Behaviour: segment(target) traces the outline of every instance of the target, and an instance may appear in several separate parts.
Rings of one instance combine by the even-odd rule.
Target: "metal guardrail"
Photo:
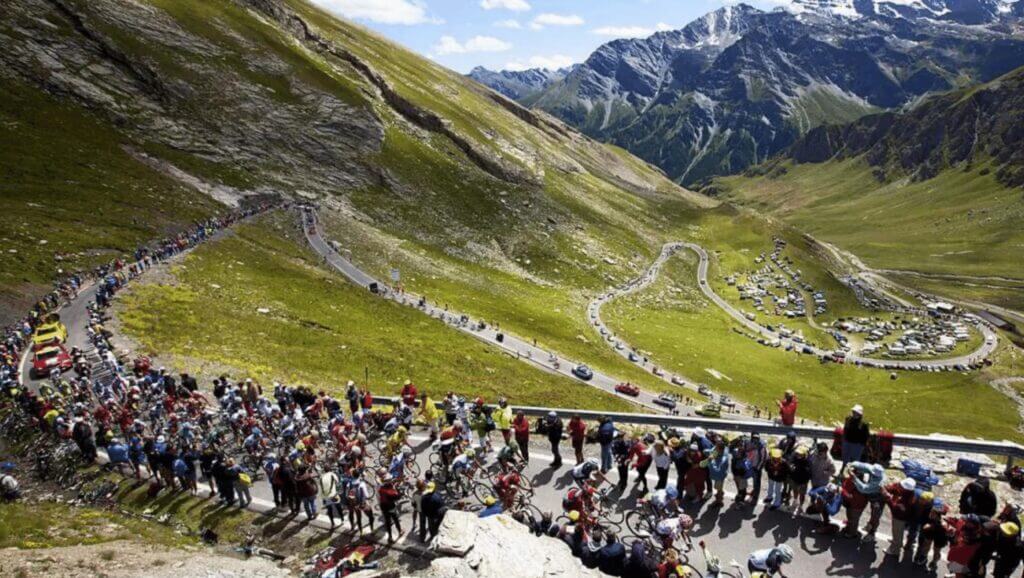
[[[702,427],[709,430],[725,432],[758,433],[762,435],[784,436],[792,430],[801,438],[810,438],[815,440],[832,438],[834,429],[820,426],[784,425],[760,421],[738,421],[697,417],[650,414],[624,413],[522,406],[514,406],[514,410],[519,411],[530,417],[543,417],[554,411],[560,418],[567,419],[577,414],[586,421],[596,421],[602,417],[609,417],[614,423],[625,424],[689,428]],[[903,434],[894,434],[893,443],[895,447],[989,455],[1007,457],[1007,468],[1011,467],[1015,459],[1024,457],[1024,446],[1008,441],[999,442],[949,437],[938,437]],[[390,405],[398,401],[398,397],[374,397],[374,404]]]

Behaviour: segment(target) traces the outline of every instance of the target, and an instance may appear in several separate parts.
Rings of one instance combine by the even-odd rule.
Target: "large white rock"
[[[573,557],[568,546],[557,539],[534,536],[522,525],[503,515],[480,519],[470,512],[449,511],[432,546],[440,554],[423,573],[416,574],[425,578],[555,578],[598,578],[604,574],[583,567],[579,560]]]

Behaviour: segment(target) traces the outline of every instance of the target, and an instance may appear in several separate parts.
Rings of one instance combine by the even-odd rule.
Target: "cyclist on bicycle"
[[[411,447],[405,446],[391,460],[388,470],[389,475],[394,479],[400,479],[404,477],[406,466],[413,459],[413,451]]]
[[[563,499],[562,504],[564,511],[568,513],[574,511],[581,514],[585,514],[589,518],[596,508],[595,497],[597,491],[593,486],[581,487],[571,488]]]
[[[497,453],[497,460],[500,468],[503,473],[513,470],[518,470],[517,466],[520,462],[522,458],[521,452],[518,444],[515,439],[510,439],[507,445],[503,446]]]
[[[752,553],[748,560],[748,570],[752,576],[761,576],[768,578],[775,576],[782,578],[787,578],[782,571],[782,565],[792,563],[794,554],[793,549],[789,546],[784,544],[777,547],[758,550]]]
[[[673,485],[669,485],[667,488],[655,491],[647,503],[649,504],[652,512],[658,520],[665,518],[679,511],[679,494],[677,488]]]
[[[476,454],[475,450],[471,448],[467,448],[464,452],[455,457],[452,461],[449,471],[453,474],[471,477],[476,465],[475,458]]]
[[[571,473],[574,482],[580,487],[594,486],[598,487],[607,480],[606,476],[600,471],[600,464],[598,458],[589,458],[580,464],[572,468]]]
[[[678,515],[665,518],[657,522],[655,529],[655,533],[660,540],[663,548],[667,549],[674,548],[677,539],[682,538],[688,550],[691,546],[691,541],[689,535],[689,531],[694,525],[693,519],[689,516],[680,512]]]
[[[518,472],[513,471],[508,473],[497,476],[494,483],[494,489],[505,510],[508,511],[513,508],[518,492],[520,489],[521,477]]]
[[[408,430],[403,426],[399,426],[395,431],[388,439],[382,454],[386,457],[390,458],[400,451],[405,446],[408,435]]]

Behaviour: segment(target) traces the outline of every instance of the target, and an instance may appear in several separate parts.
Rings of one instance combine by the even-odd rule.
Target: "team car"
[[[640,391],[639,387],[630,383],[620,383],[615,386],[615,391],[622,394],[631,396],[636,397],[639,395]]]
[[[32,375],[36,378],[44,378],[49,376],[53,369],[58,369],[62,372],[71,369],[73,365],[73,361],[70,355],[63,345],[59,344],[52,344],[54,345],[43,346],[37,349],[34,353],[32,361]]]
[[[32,337],[33,346],[37,348],[47,345],[66,342],[68,333],[65,325],[57,320],[52,322],[43,324],[38,327]]]

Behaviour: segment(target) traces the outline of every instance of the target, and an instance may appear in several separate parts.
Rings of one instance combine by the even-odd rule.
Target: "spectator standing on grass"
[[[579,414],[575,414],[570,420],[568,426],[569,436],[575,455],[576,465],[582,464],[584,460],[583,447],[586,435],[586,426]]]
[[[560,446],[563,429],[563,424],[555,411],[550,411],[544,423],[552,454],[554,458],[551,466],[554,470],[562,466],[562,458],[560,452]]]
[[[863,407],[858,403],[851,410],[850,415],[846,418],[843,430],[842,453],[842,465],[839,473],[842,474],[848,463],[861,460],[865,447],[870,436],[869,424],[863,420]]]
[[[348,402],[351,415],[354,415],[359,409],[359,394],[354,381],[350,380],[347,383],[346,391],[345,395]]]
[[[793,390],[789,389],[784,394],[784,399],[777,401],[781,423],[785,426],[794,426],[798,405],[797,396]]]

